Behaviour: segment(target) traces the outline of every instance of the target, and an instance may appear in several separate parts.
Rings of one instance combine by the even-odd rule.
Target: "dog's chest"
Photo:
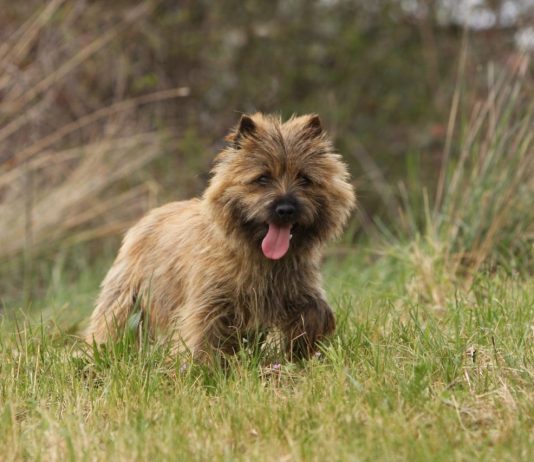
[[[247,318],[256,322],[264,322],[271,323],[284,316],[288,311],[292,311],[295,305],[305,296],[304,292],[307,285],[298,272],[280,270],[272,271],[265,271],[261,276],[255,275],[247,280],[237,288],[238,297],[236,308],[246,315]]]

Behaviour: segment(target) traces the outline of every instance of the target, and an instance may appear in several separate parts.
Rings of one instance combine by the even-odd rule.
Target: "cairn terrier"
[[[86,334],[86,341],[100,344],[119,335],[138,306],[151,332],[167,331],[177,351],[187,350],[196,358],[205,358],[214,352],[235,353],[246,336],[263,335],[273,329],[282,335],[284,347],[291,359],[307,358],[317,350],[317,344],[336,329],[334,315],[326,300],[319,269],[323,249],[327,241],[340,235],[355,204],[355,196],[345,164],[334,150],[317,115],[293,117],[284,123],[277,117],[257,113],[251,116],[243,115],[236,128],[227,136],[228,146],[217,156],[209,185],[201,198],[167,204],[152,211],[127,232],[118,255],[102,284],[101,291]]]

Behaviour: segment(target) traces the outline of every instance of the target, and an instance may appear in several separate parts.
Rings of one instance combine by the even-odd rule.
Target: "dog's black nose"
[[[295,214],[296,209],[294,205],[286,202],[287,203],[282,203],[276,206],[275,211],[278,216],[283,219],[291,219]]]

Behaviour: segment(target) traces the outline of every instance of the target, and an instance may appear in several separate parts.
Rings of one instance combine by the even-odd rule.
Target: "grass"
[[[397,224],[384,228],[387,239],[384,252],[396,256],[401,262],[410,263],[415,276],[411,281],[413,297],[431,301],[436,308],[445,309],[447,294],[456,287],[461,286],[467,291],[481,272],[491,272],[499,268],[511,273],[531,274],[534,267],[534,139],[532,130],[534,109],[530,95],[532,91],[524,77],[530,61],[524,56],[514,71],[488,69],[488,93],[471,101],[461,82],[456,88],[439,177],[434,192],[424,181],[429,174],[421,169],[417,157],[408,155],[406,182],[400,185],[400,212]]]
[[[469,291],[453,290],[448,294],[446,309],[438,310],[431,304],[413,300],[406,284],[413,275],[409,266],[387,256],[376,260],[364,255],[340,262],[328,261],[325,270],[330,299],[336,308],[339,326],[336,334],[324,349],[321,358],[300,365],[283,362],[279,370],[255,355],[244,354],[234,359],[229,370],[208,370],[197,365],[181,371],[181,364],[169,364],[163,345],[146,345],[139,350],[124,340],[104,355],[89,360],[68,331],[90,311],[102,271],[89,269],[71,284],[58,284],[33,311],[44,313],[42,322],[4,320],[0,333],[0,451],[3,460],[449,460],[531,460],[534,455],[534,282],[501,274],[479,276]]]
[[[189,96],[189,87],[169,88],[142,94],[123,94],[125,82],[115,73],[111,73],[117,80],[114,91],[104,103],[87,96],[87,90],[95,86],[90,77],[95,70],[94,58],[106,54],[106,49],[124,37],[150,15],[156,4],[147,0],[128,10],[111,25],[88,32],[80,43],[79,7],[84,9],[84,24],[90,23],[94,8],[87,8],[83,3],[54,0],[37,10],[0,45],[0,198],[0,259],[4,260],[24,254],[29,267],[35,256],[52,247],[92,240],[120,233],[133,224],[141,214],[154,204],[156,190],[153,179],[142,174],[155,160],[172,151],[179,137],[162,127],[156,109],[161,111],[165,102]],[[117,61],[122,61],[118,54],[112,53]]]
[[[167,141],[151,122],[134,123],[122,113],[163,98],[187,96],[187,88],[123,99],[70,120],[60,120],[33,139],[11,136],[31,129],[29,113],[42,117],[50,108],[47,96],[78,67],[90,64],[88,59],[136,18],[129,16],[78,51],[55,57],[57,70],[41,69],[35,59],[27,74],[32,91],[24,92],[7,68],[20,66],[31,57],[31,46],[64,2],[57,0],[35,14],[0,51],[8,66],[0,66],[1,89],[8,90],[0,109],[0,146],[14,155],[0,167],[0,304],[0,460],[364,460],[534,460],[534,281],[532,277],[534,222],[532,107],[529,89],[520,85],[529,63],[525,60],[513,73],[490,76],[488,96],[465,110],[460,83],[454,95],[447,140],[436,191],[425,193],[424,174],[414,162],[408,166],[407,186],[401,187],[399,220],[383,227],[387,244],[371,241],[339,259],[334,252],[324,266],[325,284],[338,321],[337,333],[325,344],[320,357],[299,365],[247,351],[230,360],[229,368],[211,368],[171,361],[164,344],[142,342],[140,347],[128,336],[99,354],[90,355],[75,335],[92,309],[99,285],[116,249],[103,252],[100,237],[117,233],[139,211],[140,199],[151,196],[150,180],[140,174],[144,165],[167,150]],[[192,163],[196,135],[181,139]]]

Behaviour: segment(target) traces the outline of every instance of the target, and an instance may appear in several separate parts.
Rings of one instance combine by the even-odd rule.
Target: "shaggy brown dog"
[[[140,306],[151,330],[169,330],[177,350],[188,349],[196,359],[216,350],[231,353],[237,350],[244,336],[276,329],[283,334],[290,357],[308,357],[316,350],[317,342],[335,330],[334,314],[325,299],[319,268],[323,247],[329,239],[339,236],[355,203],[355,197],[345,165],[334,151],[316,115],[294,117],[284,123],[277,117],[256,114],[242,117],[236,129],[228,135],[229,146],[218,155],[209,186],[201,199],[170,203],[152,211],[126,234],[118,256],[102,284],[102,289],[86,335],[88,342],[102,343],[118,334],[130,317],[135,306]]]

